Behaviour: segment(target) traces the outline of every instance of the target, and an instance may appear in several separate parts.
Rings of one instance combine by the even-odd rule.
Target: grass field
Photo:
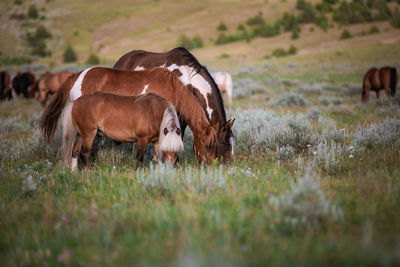
[[[228,119],[236,118],[233,128],[236,139],[234,160],[228,164],[198,165],[192,150],[193,135],[188,130],[185,135],[185,150],[176,169],[152,163],[150,147],[143,166],[134,161],[135,147],[129,144],[116,146],[108,139],[97,140],[92,156],[92,167],[73,173],[61,163],[60,147],[61,137],[60,128],[52,145],[45,144],[37,128],[42,108],[36,100],[18,99],[0,102],[0,262],[5,266],[47,265],[212,266],[400,266],[400,98],[387,98],[382,90],[379,101],[373,93],[368,104],[361,105],[361,79],[370,66],[390,65],[400,67],[400,31],[386,22],[366,23],[343,27],[334,24],[326,33],[312,25],[304,24],[299,40],[291,40],[289,32],[270,38],[255,38],[249,43],[242,41],[216,46],[213,41],[218,33],[216,27],[222,20],[228,25],[228,32],[234,32],[237,25],[261,11],[271,21],[280,17],[283,11],[293,9],[297,1],[184,1],[136,1],[116,0],[111,8],[108,1],[35,1],[41,13],[46,15],[43,24],[51,30],[53,55],[22,68],[39,68],[38,74],[48,67],[82,69],[89,52],[95,52],[104,64],[113,64],[121,55],[133,49],[164,51],[173,48],[180,34],[203,36],[205,47],[191,51],[210,70],[227,70],[233,75],[233,109],[226,112]],[[21,37],[33,22],[10,20],[8,16],[29,7],[32,1],[24,1],[21,6],[10,0],[0,2],[0,8],[7,16],[0,17],[0,48],[5,54],[16,55],[25,53]],[[65,43],[72,43],[78,54],[78,64],[71,66],[61,65]],[[287,48],[292,44],[299,48],[298,55],[267,58],[275,48]],[[338,40],[345,27],[355,36],[347,40]],[[371,35],[361,35],[375,24],[381,32]],[[13,73],[22,67],[10,66]]]
[[[0,257],[5,266],[26,265],[177,265],[181,266],[260,265],[380,265],[387,266],[400,264],[400,170],[399,166],[400,116],[399,100],[383,97],[378,102],[373,94],[368,105],[361,106],[360,101],[360,65],[332,64],[316,65],[313,73],[301,55],[262,65],[250,65],[237,71],[234,77],[234,109],[228,113],[228,118],[237,118],[233,128],[237,138],[235,159],[231,164],[203,166],[197,164],[190,147],[192,135],[188,132],[185,138],[185,151],[177,168],[172,169],[156,165],[149,160],[142,166],[136,165],[130,144],[115,148],[108,140],[100,141],[93,156],[93,167],[72,174],[60,161],[59,147],[60,134],[51,146],[44,145],[36,126],[42,108],[37,102],[21,99],[0,104],[1,175],[0,186]],[[379,53],[386,54],[392,47],[388,46]],[[367,63],[363,55],[355,59]],[[304,101],[303,107],[294,105]],[[323,67],[328,69],[322,77]]]

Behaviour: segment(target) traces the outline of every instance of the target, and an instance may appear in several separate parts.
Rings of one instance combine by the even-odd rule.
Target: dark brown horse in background
[[[194,150],[199,162],[205,161],[210,162],[215,158],[215,154],[219,124],[211,125],[204,110],[195,96],[187,90],[177,77],[169,71],[161,68],[156,68],[140,71],[128,71],[106,68],[97,67],[87,69],[70,77],[62,86],[50,103],[43,112],[40,122],[40,127],[43,134],[47,141],[51,142],[55,133],[60,116],[65,107],[63,119],[63,143],[65,144],[69,138],[75,138],[76,133],[74,130],[71,118],[71,108],[74,101],[83,95],[93,92],[103,92],[117,95],[128,96],[135,96],[151,92],[155,93],[169,101],[174,105],[177,111],[184,119],[188,124],[192,131],[194,136]],[[63,145],[63,158],[65,159],[72,152],[68,151],[68,146]],[[233,122],[228,122],[228,127],[232,126]],[[65,162],[67,166],[71,163]]]
[[[137,150],[136,159],[142,163],[147,144],[154,143],[154,146],[157,158],[162,159],[169,163],[175,164],[178,156],[178,153],[183,150],[183,143],[180,135],[181,131],[178,118],[175,109],[170,102],[159,96],[153,93],[149,93],[132,97],[115,95],[98,92],[83,95],[83,96],[74,101],[72,109],[72,121],[78,132],[78,139],[75,144],[72,154],[71,169],[75,171],[82,146],[84,151],[86,164],[88,167],[93,140],[99,132],[115,140],[122,142],[137,142]]]
[[[30,94],[29,93],[30,87],[32,87],[36,81],[35,75],[33,73],[29,72],[19,73],[19,72],[13,77],[12,82],[12,86],[15,92],[18,96],[22,94],[25,98],[31,98]]]
[[[10,74],[6,71],[1,71],[0,74],[0,100],[6,99],[7,97],[9,101],[12,97],[11,86]]]
[[[62,71],[64,72],[54,73],[46,72],[39,78],[33,87],[30,93],[31,96],[33,97],[38,90],[39,92],[39,99],[38,99],[42,106],[45,106],[48,96],[57,92],[61,86],[69,77],[73,75],[74,74],[68,71]]]
[[[209,120],[213,125],[218,124],[218,140],[216,150],[216,156],[226,162],[232,158],[234,153],[234,140],[231,128],[234,121],[227,121],[222,98],[217,85],[206,68],[200,64],[196,58],[188,51],[184,47],[179,47],[165,53],[156,53],[140,50],[134,50],[124,55],[115,64],[113,68],[127,70],[142,70],[154,67],[158,67],[165,68],[176,75],[185,86],[187,90],[197,98],[206,113]],[[182,132],[184,132],[187,124],[181,119]]]
[[[396,89],[398,80],[398,77],[396,68],[390,67],[383,67],[379,69],[375,68],[369,69],[365,75],[363,79],[362,99],[362,103],[369,101],[369,96],[370,90],[374,90],[378,99],[379,99],[379,90],[384,89],[387,96],[389,96],[389,94],[394,97],[396,93]],[[390,93],[389,91],[390,88]]]

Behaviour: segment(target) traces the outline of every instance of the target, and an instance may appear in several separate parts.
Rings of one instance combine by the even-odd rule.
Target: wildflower
[[[314,151],[313,154],[316,155],[317,153],[318,152]]]
[[[116,166],[113,166],[113,170],[116,170]]]
[[[308,143],[307,148],[311,147],[310,143],[309,145]]]
[[[354,157],[351,153],[349,156],[349,158],[353,158]]]
[[[62,215],[61,217],[62,221],[66,221],[67,220],[67,216],[66,215]]]

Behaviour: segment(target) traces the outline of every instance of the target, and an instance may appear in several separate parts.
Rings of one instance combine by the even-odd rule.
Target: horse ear
[[[231,120],[228,120],[226,124],[225,123],[225,128],[231,128],[233,126],[235,119]]]
[[[167,135],[168,133],[168,129],[166,128],[164,128],[164,135]]]

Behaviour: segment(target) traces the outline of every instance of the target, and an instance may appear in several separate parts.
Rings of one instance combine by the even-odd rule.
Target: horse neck
[[[176,94],[175,95],[175,105],[177,110],[180,114],[186,121],[193,132],[194,135],[198,135],[204,132],[210,124],[207,118],[204,110],[197,99],[180,81],[176,76],[172,74],[171,76],[174,84]]]

